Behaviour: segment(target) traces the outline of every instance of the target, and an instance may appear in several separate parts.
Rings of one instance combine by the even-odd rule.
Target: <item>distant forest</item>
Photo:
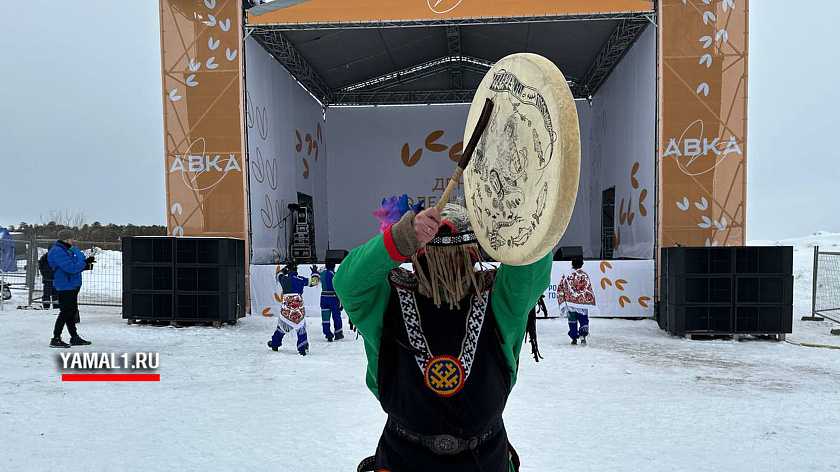
[[[91,224],[74,225],[76,226],[59,224],[53,221],[43,224],[29,224],[22,222],[17,227],[13,225],[7,228],[11,232],[22,232],[29,238],[34,234],[39,238],[56,239],[59,230],[70,227],[76,234],[75,240],[89,242],[119,242],[121,237],[126,236],[165,236],[167,232],[166,227],[161,225],[135,225],[131,224],[123,225],[111,224],[103,225],[98,221]]]

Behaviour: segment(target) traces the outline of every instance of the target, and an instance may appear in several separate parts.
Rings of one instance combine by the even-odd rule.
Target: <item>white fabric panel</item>
[[[614,260],[612,261],[587,261],[583,268],[590,276],[600,317],[653,318],[653,294],[654,260]],[[269,313],[276,317],[279,313],[280,303],[275,295],[279,298],[282,289],[276,279],[277,270],[279,265],[251,265],[251,313],[255,315]],[[571,268],[570,261],[553,262],[550,285],[545,293],[545,302],[551,317],[561,316],[556,297],[556,288],[563,273]],[[304,289],[303,298],[307,316],[320,316],[320,303],[321,285]],[[308,278],[311,274],[309,266],[300,265],[298,274]],[[401,264],[404,269],[412,270],[411,264]],[[621,297],[625,297],[622,303]]]
[[[328,167],[329,196],[330,244],[332,248],[350,250],[362,244],[379,232],[379,223],[370,213],[378,208],[383,198],[406,193],[413,199],[426,197],[433,205],[442,193],[445,180],[451,176],[456,164],[448,155],[452,146],[462,141],[469,105],[444,105],[438,106],[420,105],[415,106],[365,107],[342,107],[328,108],[327,117],[330,127],[328,146],[331,151]],[[586,192],[581,187],[572,220],[561,244],[589,246],[600,239],[597,232],[593,238],[588,224],[590,209],[586,200],[580,196]],[[438,139],[431,139],[432,149],[436,143],[447,148],[441,151],[432,151],[424,144],[434,131],[444,131]],[[576,101],[581,120],[588,119],[588,104]],[[420,151],[419,158],[409,166],[404,163],[403,149],[406,145],[408,151],[406,160]],[[588,133],[588,125],[583,125],[582,135]],[[463,188],[455,190],[455,195],[463,195]],[[594,256],[597,250],[588,248],[590,254]]]
[[[612,260],[610,261],[586,261],[583,268],[590,277],[599,313],[594,317],[641,318],[653,318],[654,260]],[[561,317],[561,311],[555,294],[563,273],[572,268],[569,261],[553,262],[550,285],[545,294],[545,301],[550,317]]]
[[[586,101],[576,101],[580,129],[581,149],[581,160],[579,185],[573,213],[566,231],[557,246],[581,246],[584,251],[584,257],[598,257],[600,253],[600,193],[598,200],[593,202],[591,195],[591,183],[593,175],[597,175],[601,170],[597,167],[593,167],[592,156],[589,150],[589,137],[591,117],[591,109]]]
[[[654,226],[653,211],[656,197],[654,189],[655,143],[656,124],[655,119],[656,94],[655,33],[654,28],[647,28],[612,73],[593,99],[591,125],[589,136],[589,161],[594,169],[600,167],[600,175],[593,175],[590,184],[592,208],[600,208],[602,191],[614,185],[616,189],[616,208],[615,212],[616,232],[620,242],[614,258],[653,259]],[[592,211],[592,226],[600,235],[600,212]],[[636,162],[639,167],[633,172]]]
[[[245,44],[247,68],[246,123],[248,136],[250,201],[253,251],[252,264],[262,264],[281,261],[285,258],[286,244],[283,231],[289,228],[280,222],[288,213],[287,204],[298,202],[297,191],[313,196],[315,219],[316,251],[323,258],[329,235],[327,223],[326,144],[326,130],[323,111],[319,103],[295,81],[289,73],[280,65],[252,38],[247,38]],[[313,137],[317,139],[317,127],[320,125],[322,138],[317,147],[317,161],[314,146],[308,146]],[[308,178],[303,178],[307,163],[309,167]],[[308,133],[310,141],[305,140]],[[286,221],[292,222],[293,216]]]
[[[275,317],[279,316],[281,304],[279,300],[282,293],[281,287],[277,280],[278,267],[283,267],[275,264],[261,265],[252,265],[250,267],[251,314],[256,315],[270,314]],[[320,317],[320,306],[321,284],[316,286],[304,288],[303,298],[306,316],[315,316]],[[299,265],[298,272],[299,276],[308,277],[312,274],[308,265]]]
[[[331,248],[352,250],[379,233],[379,221],[370,213],[380,207],[381,199],[395,195],[407,194],[413,199],[426,198],[427,207],[442,195],[441,180],[451,177],[456,164],[448,155],[452,146],[462,141],[469,105],[421,105],[415,106],[361,107],[332,107],[327,110],[330,129],[328,140],[331,157],[328,164],[330,237]],[[434,152],[424,145],[434,131],[444,131],[440,138],[429,141],[433,149],[438,149],[435,144],[445,146],[445,150]],[[416,162],[406,159],[411,166],[404,164],[403,147],[407,147],[407,158],[420,153]],[[455,195],[464,195],[462,188],[455,191]]]

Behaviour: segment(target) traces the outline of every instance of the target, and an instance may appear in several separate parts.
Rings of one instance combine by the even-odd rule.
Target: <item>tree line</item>
[[[84,224],[77,226],[71,226],[50,221],[46,223],[29,224],[23,221],[17,226],[12,225],[7,229],[11,232],[21,232],[28,238],[35,234],[37,238],[50,239],[56,239],[59,231],[66,228],[70,228],[75,232],[76,240],[92,242],[119,242],[121,237],[126,236],[164,236],[168,233],[166,227],[161,225],[140,225],[128,224],[124,225],[112,224],[103,225],[97,221],[90,224]]]

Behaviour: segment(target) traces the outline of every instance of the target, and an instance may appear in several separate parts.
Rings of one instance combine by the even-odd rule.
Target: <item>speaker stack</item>
[[[662,329],[680,336],[705,335],[737,335],[744,334],[781,336],[792,331],[793,301],[793,247],[678,247],[662,249],[660,262],[661,266],[659,324]]]
[[[182,322],[188,323],[203,322],[213,322],[216,326],[223,322],[232,323],[245,314],[245,251],[244,240],[228,238],[126,237],[122,239],[123,255],[123,318],[132,322],[136,320]]]
[[[311,218],[310,208],[304,205],[299,207],[295,219],[294,231],[292,240],[291,249],[292,256],[295,261],[306,263],[315,262],[315,242],[313,236],[314,223]]]

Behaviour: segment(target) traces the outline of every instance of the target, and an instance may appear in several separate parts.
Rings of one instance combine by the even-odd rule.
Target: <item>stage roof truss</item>
[[[446,29],[448,48],[450,57],[454,57],[461,56],[461,50],[460,25],[447,25]],[[450,80],[450,89],[458,90],[463,88],[463,68],[460,61],[449,68]]]
[[[271,24],[262,24],[250,26],[250,28],[271,29],[283,31],[377,28],[417,27],[432,26],[503,24],[553,22],[616,20],[632,19],[651,14],[653,10],[645,12],[611,12],[559,15],[543,15],[535,16],[472,18],[446,19],[435,19],[392,21],[385,20],[379,21],[337,22],[293,23]]]
[[[443,91],[364,91],[336,92],[333,96],[333,105],[350,106],[379,105],[437,104],[471,103],[476,90],[445,90]]]
[[[621,21],[607,41],[584,77],[579,83],[578,90],[572,90],[576,98],[589,98],[597,91],[642,32],[649,22],[648,18],[642,18],[626,19]]]
[[[415,80],[435,74],[442,70],[452,71],[457,68],[461,74],[464,69],[471,70],[484,75],[492,66],[494,62],[467,56],[457,56],[446,56],[398,71],[386,74],[355,84],[340,88],[339,92],[364,91],[371,91],[384,89],[397,85],[408,83]],[[452,90],[460,90],[462,87],[451,87]]]
[[[297,80],[325,106],[384,105],[431,103],[470,103],[478,79],[491,68],[495,60],[517,49],[542,53],[562,68],[575,99],[589,98],[595,94],[647,25],[656,21],[652,11],[529,17],[446,19],[431,20],[261,25],[245,25],[246,34],[254,36]],[[390,28],[427,27],[428,34],[398,34]],[[521,42],[523,27],[530,38],[533,28],[539,28],[542,40]],[[598,26],[585,27],[581,24],[553,27],[545,23],[596,21]],[[395,64],[391,49],[403,47],[401,64]],[[372,42],[370,34],[359,31],[368,28],[379,28]],[[415,48],[416,37],[433,42]],[[350,44],[366,48],[337,51]],[[317,46],[323,37],[325,46]],[[387,56],[391,58],[386,64],[382,58]]]
[[[331,89],[280,31],[256,29],[249,33],[279,62],[291,73],[298,82],[323,104],[328,104],[332,93]]]

